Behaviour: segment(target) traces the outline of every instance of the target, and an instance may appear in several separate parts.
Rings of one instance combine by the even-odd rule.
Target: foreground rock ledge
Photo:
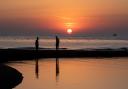
[[[13,88],[22,82],[23,77],[21,73],[15,69],[6,65],[0,64],[0,89],[12,89]]]
[[[13,61],[20,60],[26,60],[24,59],[28,60],[40,58],[55,58],[57,57],[62,58],[77,57],[128,57],[128,48],[124,48],[112,49],[108,48],[110,49],[89,49],[91,50],[83,49],[60,49],[56,51],[55,49],[39,49],[38,52],[33,48],[27,49],[29,48],[24,48],[22,49],[0,49],[0,55],[1,53],[0,58],[1,58],[0,61],[1,62]]]

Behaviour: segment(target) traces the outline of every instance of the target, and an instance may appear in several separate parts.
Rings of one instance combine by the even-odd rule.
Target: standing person
[[[58,36],[56,36],[56,49],[59,49],[59,44],[60,42]]]
[[[58,52],[60,40],[59,39],[57,35],[56,37],[56,80],[58,80],[57,77],[59,74],[59,57],[58,59],[59,55]]]
[[[39,44],[39,37],[37,36],[35,43],[36,54],[35,63],[36,61],[35,68],[35,72],[37,79],[39,76],[39,69],[38,60],[38,56]]]
[[[38,35],[35,42],[35,47],[37,51],[39,48],[39,38]]]

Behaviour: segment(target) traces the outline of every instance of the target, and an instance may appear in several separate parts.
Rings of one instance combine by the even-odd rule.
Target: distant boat
[[[115,37],[118,35],[115,33],[112,35]]]

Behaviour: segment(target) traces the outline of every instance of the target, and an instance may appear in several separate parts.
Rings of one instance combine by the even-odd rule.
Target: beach
[[[98,89],[103,89],[103,87],[105,87],[104,89],[123,89],[127,89],[128,87],[126,83],[128,81],[127,76],[128,70],[127,72],[128,66],[127,67],[128,61],[127,62],[128,55],[128,41],[126,40],[114,40],[92,39],[84,39],[76,38],[78,39],[72,38],[68,39],[60,39],[60,45],[59,49],[56,50],[55,45],[55,39],[52,38],[40,39],[39,42],[40,43],[38,51],[37,50],[34,46],[35,39],[31,38],[28,39],[24,38],[12,38],[8,39],[4,38],[5,39],[0,39],[0,47],[1,45],[0,52],[1,64],[5,64],[9,66],[11,68],[17,70],[17,72],[21,73],[23,80],[20,79],[17,85],[14,89],[29,89],[27,88],[36,89],[34,88],[43,89],[66,89],[79,89],[77,88],[84,89],[86,88],[91,89],[93,88]],[[6,72],[5,68],[2,73]],[[35,86],[30,86],[33,85]]]
[[[73,58],[78,57],[76,58],[83,57],[127,57],[128,55],[128,41],[126,40],[116,40],[110,39],[112,40],[97,39],[93,39],[75,38],[60,38],[60,47],[58,51],[56,51],[55,46],[55,39],[53,38],[45,38],[41,37],[39,41],[39,49],[38,54],[36,51],[34,41],[35,43],[35,38],[30,37],[26,38],[22,37],[9,37],[11,38],[6,37],[4,38],[0,38],[0,48],[1,46],[0,53],[0,58],[4,59],[5,60],[0,60],[2,62],[17,60],[32,60],[36,58],[36,57],[41,58],[57,58],[55,57],[64,58]],[[6,45],[3,45],[4,44]]]

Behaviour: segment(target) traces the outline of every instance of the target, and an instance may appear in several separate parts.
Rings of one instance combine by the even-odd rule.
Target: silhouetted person
[[[40,77],[39,76],[39,72],[38,61],[38,56],[39,44],[39,37],[37,36],[35,43],[36,53],[35,57],[36,57],[35,63],[36,62],[35,66],[35,70],[36,78]]]
[[[59,49],[59,44],[60,42],[58,36],[56,36],[56,49]]]
[[[56,82],[58,80],[59,70],[59,63],[58,54],[58,50],[56,53]],[[60,41],[57,35],[56,38],[56,50],[60,49],[59,48]]]
[[[35,47],[37,51],[39,48],[39,37],[37,37],[35,43]]]

